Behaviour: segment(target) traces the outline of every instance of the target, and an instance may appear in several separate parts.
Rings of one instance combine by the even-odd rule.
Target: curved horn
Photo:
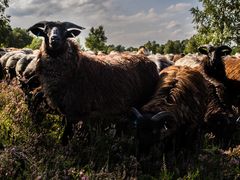
[[[207,45],[203,45],[199,47],[198,46],[198,51],[202,54],[208,54],[208,49]]]
[[[136,108],[132,107],[131,110],[136,117],[138,119],[142,119],[143,117],[143,116]]]
[[[214,51],[215,49],[215,47],[209,44],[205,44],[207,45],[203,45],[198,47],[198,51],[202,54],[208,55],[208,53]]]
[[[39,28],[44,28],[45,26],[48,22],[49,21],[41,21],[35,24],[29,28],[28,27],[27,31],[31,31],[32,29]]]
[[[49,21],[41,21],[39,22],[27,29],[27,31],[31,31],[34,35],[39,36],[43,36],[44,37],[45,36],[45,32],[44,31],[45,27],[48,22]]]
[[[153,116],[151,118],[152,121],[159,121],[165,118],[169,117],[175,120],[176,120],[176,117],[171,113],[166,111],[162,111],[160,112],[159,112]]]
[[[221,45],[223,46],[219,46],[216,51],[218,50],[218,52],[223,52],[223,55],[228,55],[232,52],[232,48],[230,48],[230,47],[226,45]]]
[[[73,28],[77,29],[84,30],[85,28],[77,25],[73,23],[69,22],[64,22],[61,24],[65,24],[63,25],[67,28],[65,29],[70,29],[72,28],[75,29]]]

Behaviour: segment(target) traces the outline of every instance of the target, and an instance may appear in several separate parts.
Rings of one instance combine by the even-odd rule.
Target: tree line
[[[145,46],[148,50],[154,54],[158,53],[163,54],[171,53],[175,54],[182,53],[192,53],[197,52],[197,47],[201,45],[210,43],[214,45],[218,45],[225,44],[233,46],[233,53],[240,51],[240,12],[239,14],[240,1],[230,0],[199,0],[202,4],[202,8],[194,7],[190,9],[193,19],[194,27],[198,32],[190,38],[181,41],[179,40],[169,40],[164,44],[160,44],[155,41],[148,41],[141,46]],[[0,0],[0,47],[14,47],[21,48],[26,47],[34,49],[39,49],[42,39],[29,35],[24,28],[12,28],[10,25],[10,17],[5,14],[5,10],[9,7],[8,0]],[[91,28],[89,33],[85,40],[85,47],[95,52],[100,51],[107,53],[113,51],[117,51],[121,52],[126,51],[136,51],[139,47],[125,47],[122,45],[107,44],[107,38],[105,34],[104,28],[101,24],[100,26]]]

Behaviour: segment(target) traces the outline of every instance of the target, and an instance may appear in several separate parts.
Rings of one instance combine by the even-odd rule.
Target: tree
[[[115,48],[116,51],[121,52],[125,51],[125,47],[121,45],[117,45]]]
[[[27,45],[26,47],[34,50],[35,49],[39,49],[42,43],[42,39],[37,37],[34,37],[32,40],[31,44]]]
[[[33,38],[33,37],[28,34],[25,29],[18,28],[14,28],[11,32],[8,38],[8,42],[7,43],[9,47],[23,48],[24,47],[27,45],[28,45],[32,42]]]
[[[193,16],[193,23],[195,23],[195,27],[198,31],[198,33],[203,34],[207,36],[212,36],[211,43],[215,45],[225,44],[229,44],[234,43],[239,44],[240,42],[240,35],[239,37],[240,31],[240,11],[239,13],[240,1],[238,0],[199,0],[199,2],[202,2],[203,9],[201,10],[197,7],[195,7],[190,10]]]
[[[96,52],[99,51],[105,51],[107,49],[105,44],[107,40],[107,37],[105,36],[105,32],[102,25],[97,28],[92,27],[90,30],[90,32],[87,38],[86,37],[85,46],[91,50]]]
[[[158,48],[157,46],[156,53],[164,54],[164,51],[165,45],[161,44]]]
[[[157,41],[151,41],[153,42],[149,41],[148,42],[144,44],[144,48],[145,47],[151,52],[154,54],[156,54],[158,49],[159,49],[160,45],[157,43],[155,42]]]
[[[198,33],[194,35],[187,41],[187,42],[184,49],[184,53],[194,53],[198,52],[198,47],[204,44],[214,44],[212,43],[213,35],[214,34],[210,34],[207,36],[204,34]]]
[[[138,51],[138,48],[133,47],[129,47],[125,50],[128,51],[133,52],[134,51]]]
[[[5,10],[8,6],[8,0],[0,0],[0,46],[6,46],[7,40],[6,36],[7,37],[8,37],[10,33],[11,29],[11,27],[9,23],[10,21],[10,17],[6,15],[5,14]]]

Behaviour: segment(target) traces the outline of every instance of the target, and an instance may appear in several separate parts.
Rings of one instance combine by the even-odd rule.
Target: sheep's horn
[[[65,24],[63,25],[67,28],[65,29],[70,29],[72,28],[75,29],[73,28],[77,29],[84,30],[85,28],[77,25],[73,23],[69,22],[64,22],[61,24]]]
[[[136,117],[138,119],[142,119],[143,117],[143,116],[136,108],[132,107],[131,110]]]
[[[27,31],[31,31],[32,29],[39,28],[44,28],[45,26],[48,22],[49,21],[41,21],[35,24],[29,28],[28,27]]]
[[[237,125],[240,125],[240,116],[239,116],[236,121]]]
[[[232,51],[232,50],[229,46],[225,45],[223,45],[217,48],[217,50],[221,52],[222,52],[226,53],[223,55],[229,55]]]
[[[199,47],[198,46],[198,50],[201,54],[205,54],[208,55],[208,53],[214,51],[215,49],[215,47],[209,44],[205,44],[207,45],[203,45]]]
[[[152,121],[159,121],[163,119],[163,118],[167,118],[170,117],[172,119],[176,120],[176,117],[171,113],[166,111],[162,111],[160,112],[159,112],[153,116],[151,118]]]

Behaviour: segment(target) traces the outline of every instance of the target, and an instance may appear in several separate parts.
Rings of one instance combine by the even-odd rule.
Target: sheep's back
[[[234,80],[240,80],[240,58],[228,56],[224,59],[225,68],[227,77]]]
[[[163,111],[171,112],[175,115],[177,120],[179,124],[187,124],[194,127],[199,125],[199,121],[202,121],[205,113],[206,112],[207,100],[208,95],[206,90],[207,88],[207,83],[201,73],[188,67],[175,66],[171,66],[161,71],[160,76],[160,80],[158,85],[157,90],[153,97],[147,104],[142,107],[142,112],[157,113]]]
[[[98,56],[81,53],[77,56],[68,56],[68,58],[61,57],[53,59],[43,56],[38,65],[37,71],[43,86],[45,93],[49,98],[52,103],[52,105],[59,108],[61,112],[80,115],[95,111],[103,113],[117,113],[125,110],[134,105],[138,106],[142,103],[146,101],[153,92],[158,80],[158,74],[156,66],[153,62],[149,61],[145,56],[135,56],[124,54],[113,56],[102,55]]]

